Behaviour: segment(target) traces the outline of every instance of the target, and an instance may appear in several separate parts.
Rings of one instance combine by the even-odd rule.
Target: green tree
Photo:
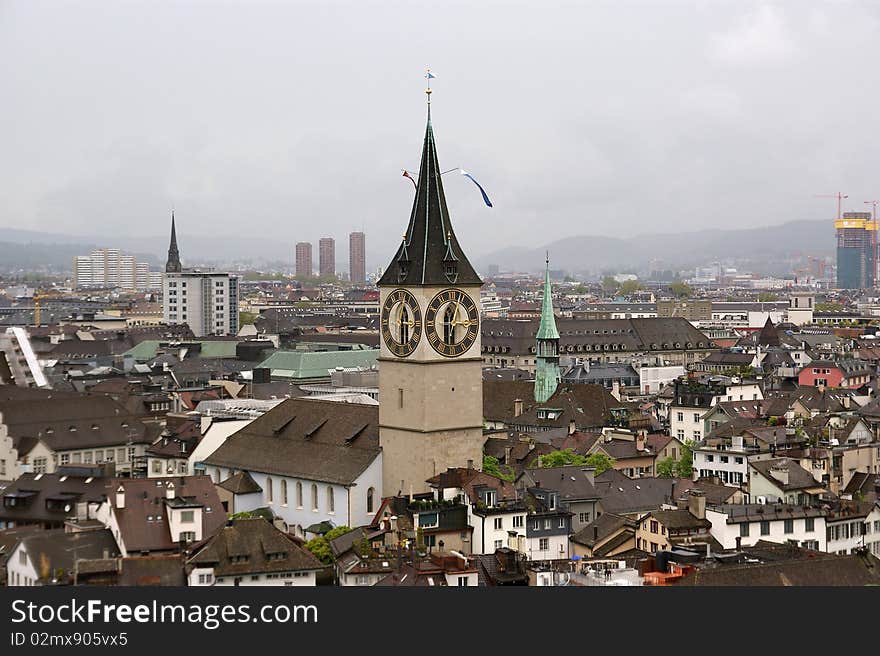
[[[482,471],[485,473],[506,481],[514,481],[514,473],[510,467],[505,464],[504,469],[507,471],[502,471],[501,465],[496,457],[488,455],[483,456],[483,462]]]
[[[602,280],[601,285],[604,291],[616,291],[620,287],[620,283],[615,280],[613,276],[605,276]]]
[[[668,457],[657,462],[656,469],[656,476],[663,478],[671,478],[675,477],[678,465],[677,461],[671,457]]]
[[[757,300],[760,302],[771,302],[777,300],[776,294],[768,292],[762,292],[758,294]]]
[[[543,468],[560,467],[565,465],[590,466],[596,468],[596,475],[600,475],[609,469],[613,468],[615,460],[606,454],[602,453],[593,453],[588,456],[584,456],[574,453],[572,449],[568,448],[567,449],[557,450],[538,457],[531,465]]]
[[[834,302],[822,302],[820,303],[816,303],[815,310],[819,312],[839,312],[844,310],[844,306],[840,303]]]
[[[258,314],[256,313],[244,311],[239,311],[239,327],[247,324],[253,324]]]
[[[614,467],[615,459],[605,453],[595,452],[586,457],[583,464],[587,466],[595,467],[595,475],[600,475]]]
[[[690,297],[693,292],[692,288],[688,285],[680,281],[675,281],[669,284],[670,291],[674,296],[681,299]]]
[[[333,563],[333,557],[330,545],[330,541],[339,536],[348,533],[351,529],[346,526],[339,526],[332,529],[322,536],[318,536],[306,542],[305,547],[323,563],[329,565]]]
[[[638,281],[632,280],[627,280],[621,284],[619,289],[619,293],[625,296],[630,295],[642,289],[642,287]]]
[[[694,444],[693,440],[686,440],[683,445],[681,458],[677,461],[676,473],[678,477],[685,478],[693,478],[693,450]]]

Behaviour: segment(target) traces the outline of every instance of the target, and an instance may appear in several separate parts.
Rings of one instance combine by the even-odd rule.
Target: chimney
[[[166,499],[175,499],[175,488],[174,483],[169,481],[166,486]]]
[[[699,490],[691,490],[688,500],[688,511],[698,519],[702,520],[706,518],[706,501],[704,493]]]
[[[842,404],[844,408],[844,409],[849,410],[851,406],[851,397],[848,395],[844,395],[841,399]]]
[[[109,549],[105,548],[102,551],[102,559],[106,560],[109,559]]]
[[[117,509],[124,509],[125,505],[125,493],[123,485],[119,485],[116,491],[116,505],[115,503]]]
[[[469,470],[473,470],[474,468],[474,463],[473,459],[468,459],[467,462],[467,467]]]
[[[393,533],[397,531],[397,523],[398,519],[396,515],[392,515],[389,519],[390,523],[390,529]]]
[[[646,439],[644,431],[638,431],[636,438],[636,448],[639,453],[645,451],[645,445]]]
[[[736,536],[735,539],[735,545],[736,543],[735,549],[737,552],[741,551],[741,542],[742,538],[740,536]]]
[[[597,542],[599,537],[598,532],[598,526],[594,526],[593,529],[593,537],[594,545],[595,547],[595,542]]]
[[[574,419],[571,419],[569,423],[568,434],[571,435],[576,431],[576,425]]]
[[[508,466],[511,462],[511,459],[512,447],[507,446],[509,447],[505,447],[505,460],[504,464],[508,464]]]
[[[514,399],[514,417],[520,416],[523,412],[523,399]]]
[[[619,403],[621,399],[620,388],[620,381],[616,379],[612,381],[612,387],[611,394]]]

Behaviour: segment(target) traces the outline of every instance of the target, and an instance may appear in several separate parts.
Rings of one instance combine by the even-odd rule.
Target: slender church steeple
[[[559,344],[560,336],[557,329],[553,310],[548,255],[545,264],[545,278],[541,318],[537,334],[536,353],[536,375],[534,389],[534,398],[539,403],[545,403],[556,391],[561,379],[559,363]]]
[[[408,226],[402,243],[378,284],[380,286],[404,285],[431,286],[455,284],[460,285],[482,285],[481,280],[465,255],[458,242],[452,226],[446,202],[436,150],[429,101],[427,124],[415,197]]]
[[[174,212],[172,209],[172,216],[171,237],[165,271],[169,273],[178,273],[182,271],[176,237],[176,230],[175,223]]]

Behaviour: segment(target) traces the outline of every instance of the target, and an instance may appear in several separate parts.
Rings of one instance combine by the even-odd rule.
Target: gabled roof
[[[226,521],[225,513],[211,479],[206,475],[154,478],[120,478],[106,479],[105,491],[108,502],[113,509],[124,545],[129,554],[136,554],[140,552],[169,551],[178,549],[177,536],[172,536],[166,506],[177,500],[202,507],[202,537],[206,538],[214,534]],[[120,485],[124,490],[124,508],[116,508],[116,495]],[[166,498],[168,483],[173,483],[175,499],[171,500]]]
[[[43,474],[25,473],[2,490],[1,497],[21,499],[21,503],[11,506],[0,504],[0,518],[20,524],[30,522],[62,522],[68,517],[76,514],[75,505],[79,502],[100,502],[104,496],[106,479],[98,477],[66,474],[66,469],[62,468],[60,472]],[[54,502],[47,505],[47,501]]]
[[[110,530],[105,529],[67,533],[62,529],[57,530],[37,531],[23,535],[20,540],[20,548],[25,549],[42,583],[48,583],[57,578],[59,583],[67,583],[66,577],[71,575],[78,559],[90,560],[103,558],[105,554],[112,557],[118,555],[118,548]]]
[[[315,571],[323,569],[324,565],[310,552],[300,545],[290,536],[280,531],[263,518],[233,520],[224,526],[198,548],[187,562],[188,567],[213,567],[215,576],[233,576],[274,572]]]
[[[787,458],[770,459],[750,462],[749,466],[757,471],[781,490],[786,491],[801,490],[822,487],[821,483],[795,461]],[[787,471],[787,482],[783,482],[779,477],[781,471]]]
[[[282,475],[346,485],[353,483],[379,455],[378,426],[378,406],[317,400],[304,398],[285,400],[228,438],[205,462],[210,465]]]
[[[244,471],[240,471],[216,485],[234,494],[245,494],[258,493],[262,492],[262,488],[257,484],[248,472]]]
[[[438,162],[429,106],[427,124],[415,197],[406,234],[395,255],[378,282],[379,286],[417,285],[421,286],[470,285],[481,285],[482,282],[465,255],[454,233],[448,211]],[[457,277],[454,281],[446,277],[446,262],[455,262],[457,269]],[[401,275],[401,266],[405,267],[406,275]]]

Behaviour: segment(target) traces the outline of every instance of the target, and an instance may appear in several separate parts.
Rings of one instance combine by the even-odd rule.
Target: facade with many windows
[[[195,336],[236,334],[239,328],[238,321],[239,297],[238,277],[228,273],[192,271],[166,272],[163,277],[163,320],[169,324],[187,324]]]

